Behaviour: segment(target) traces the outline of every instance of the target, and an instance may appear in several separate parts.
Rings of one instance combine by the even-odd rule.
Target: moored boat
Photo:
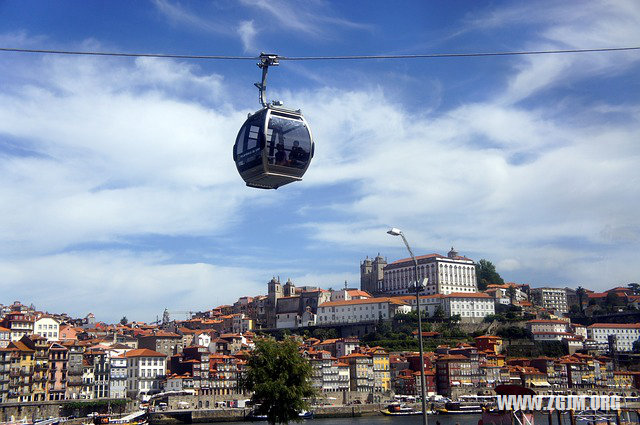
[[[417,410],[403,404],[397,403],[393,403],[388,405],[386,409],[382,409],[380,412],[385,415],[390,416],[402,416],[419,415],[423,413],[419,410]]]
[[[463,405],[458,402],[447,402],[443,408],[438,409],[438,414],[477,414],[483,412],[482,406],[478,405]]]

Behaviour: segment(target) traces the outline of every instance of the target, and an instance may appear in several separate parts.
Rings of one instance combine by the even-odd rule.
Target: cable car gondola
[[[301,180],[307,169],[314,154],[314,143],[310,129],[300,110],[292,110],[283,107],[281,102],[274,101],[270,104],[265,101],[267,67],[278,65],[278,56],[261,53],[261,62],[257,64],[262,70],[262,83],[255,83],[259,90],[260,100],[263,108],[254,113],[249,115],[239,132],[233,150],[233,158],[240,174],[247,186],[266,189],[276,189],[286,184]]]

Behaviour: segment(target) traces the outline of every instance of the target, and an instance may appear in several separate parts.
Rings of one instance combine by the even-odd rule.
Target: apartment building
[[[367,394],[373,393],[375,378],[374,379],[373,360],[371,356],[364,354],[355,352],[342,357],[338,360],[342,363],[349,365],[350,379],[350,390],[354,392],[366,393]]]
[[[219,354],[211,354],[210,359],[210,366],[211,388],[214,395],[227,395],[239,393],[238,380],[241,373],[240,367],[242,362],[236,358],[229,355]]]
[[[154,330],[154,331],[139,335],[138,338],[138,348],[163,353],[167,358],[182,351],[184,347],[183,344],[182,336],[175,333],[159,330]]]
[[[160,383],[165,378],[166,372],[166,354],[144,348],[140,348],[126,352],[124,355],[127,361],[127,396],[136,399],[140,397],[160,390]]]
[[[10,335],[10,329],[5,328],[0,326],[0,348],[6,348],[11,340]]]
[[[320,350],[322,351],[310,351],[308,355],[312,370],[312,385],[318,392],[329,392],[348,391],[350,386],[349,377],[349,373],[344,371],[348,371],[348,365],[344,364],[340,365],[336,358],[332,356],[328,351]]]
[[[49,342],[58,341],[60,334],[60,325],[57,320],[50,316],[43,315],[36,319],[34,323],[34,333],[43,337]]]
[[[9,393],[10,371],[11,363],[12,351],[4,347],[0,347],[0,404],[8,402]]]
[[[11,341],[19,341],[22,337],[30,335],[34,333],[34,317],[28,314],[20,312],[13,312],[6,314],[0,323],[0,326],[9,329]]]
[[[530,295],[532,302],[559,316],[568,312],[567,294],[565,288],[559,288],[543,287],[541,288],[531,288]]]
[[[374,385],[374,392],[381,393],[386,393],[391,390],[390,366],[389,353],[381,347],[374,347],[364,351],[364,353],[371,356],[373,363]]]
[[[65,399],[67,381],[68,367],[68,349],[64,346],[56,343],[52,343],[49,348],[48,353],[49,372],[48,373],[48,387],[47,391],[48,395],[48,400],[52,401],[63,400]]]
[[[127,360],[124,354],[111,356],[109,360],[110,364],[109,371],[109,398],[126,398],[127,388]]]
[[[70,340],[62,343],[68,350],[68,361],[67,384],[65,396],[66,399],[79,399],[81,396],[83,388],[83,360],[84,346],[80,345],[77,341]]]

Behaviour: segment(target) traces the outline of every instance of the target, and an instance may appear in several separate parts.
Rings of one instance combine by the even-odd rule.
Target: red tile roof
[[[451,293],[443,297],[447,298],[490,298],[489,294],[483,293],[469,293],[457,292],[455,293]]]
[[[166,357],[166,355],[162,353],[148,349],[135,349],[125,353],[125,357],[129,358],[136,357]]]
[[[445,256],[435,253],[432,254],[429,254],[415,257],[417,262],[423,259],[433,258],[436,258],[449,259],[449,257]],[[390,265],[397,265],[403,263],[408,263],[413,264],[413,259],[411,258],[404,258],[395,261],[389,264]],[[472,260],[468,258],[463,256],[457,256],[453,259],[459,260],[463,260],[470,261]]]
[[[358,304],[372,304],[379,303],[388,302],[392,304],[404,305],[406,303],[396,298],[390,297],[380,297],[378,298],[374,298],[362,299],[327,302],[319,305],[318,307],[323,307],[342,306]]]
[[[593,324],[588,326],[588,328],[619,328],[636,329],[640,329],[640,323],[630,323],[626,324],[610,323],[595,323]]]

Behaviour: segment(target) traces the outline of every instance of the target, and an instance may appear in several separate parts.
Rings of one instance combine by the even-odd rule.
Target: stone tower
[[[266,327],[271,329],[276,327],[276,310],[278,299],[283,297],[283,288],[278,278],[273,277],[268,284],[268,292],[267,299],[265,305],[265,323]]]
[[[360,289],[368,292],[373,295],[380,292],[382,282],[384,278],[384,269],[388,262],[379,254],[372,260],[367,257],[361,264],[360,268],[361,270],[361,282]]]
[[[288,297],[295,295],[295,286],[291,280],[289,278],[284,286],[284,289],[283,296]]]
[[[360,265],[360,276],[361,280],[360,285],[360,289],[368,292],[370,288],[370,284],[372,276],[372,260],[367,257]]]

